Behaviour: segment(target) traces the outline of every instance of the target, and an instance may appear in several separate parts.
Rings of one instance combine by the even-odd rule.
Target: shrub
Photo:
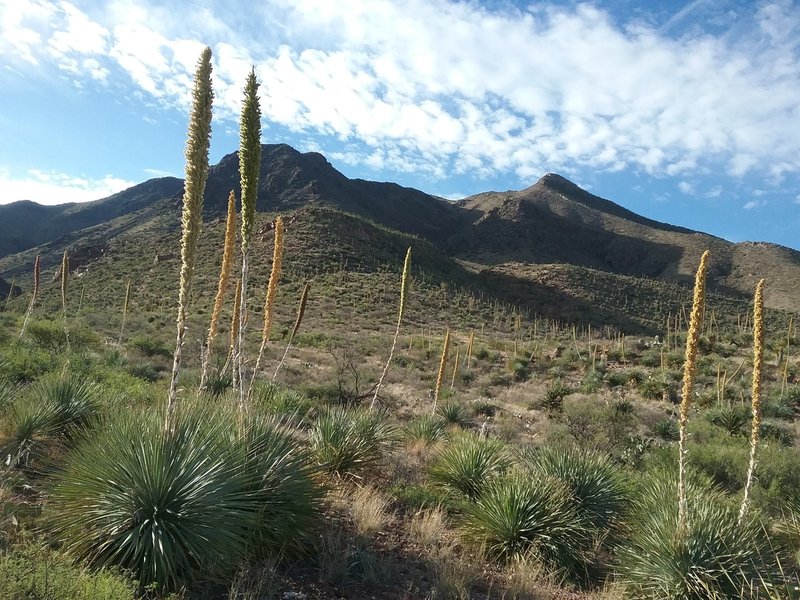
[[[466,428],[472,425],[472,420],[470,412],[466,406],[456,401],[446,401],[439,404],[436,411],[439,416],[444,420],[447,425],[456,425],[462,428]]]
[[[16,383],[30,383],[42,375],[56,368],[56,361],[54,357],[42,350],[21,342],[16,341],[0,351],[0,379]]]
[[[620,551],[619,574],[633,596],[643,598],[699,600],[750,597],[752,592],[760,590],[766,580],[781,584],[782,576],[774,545],[760,522],[751,518],[738,523],[738,510],[728,505],[723,495],[701,483],[693,482],[688,489],[689,508],[687,530],[679,532],[675,477],[662,473],[649,479],[638,499],[636,514],[628,541]]]
[[[421,442],[427,445],[434,443],[445,436],[445,423],[441,418],[428,415],[424,415],[406,425],[403,430],[403,437],[408,442]]]
[[[173,434],[163,432],[163,415],[156,411],[122,413],[107,426],[94,432],[71,454],[65,468],[55,476],[51,492],[49,523],[51,531],[67,552],[96,566],[102,567],[114,565],[131,571],[142,584],[155,584],[158,588],[175,589],[202,578],[204,573],[217,571],[233,565],[243,554],[258,522],[260,498],[250,492],[255,484],[245,476],[242,453],[231,452],[229,442],[233,422],[208,411],[187,406],[175,415]]]
[[[677,441],[679,437],[679,430],[677,422],[673,419],[663,419],[653,424],[652,429],[653,434],[661,438],[666,441]]]
[[[254,386],[252,402],[255,407],[270,414],[290,420],[297,425],[301,425],[314,415],[315,407],[314,402],[304,394],[275,383],[267,381],[257,381]]]
[[[324,470],[339,475],[359,475],[364,471],[377,465],[393,439],[394,431],[388,422],[387,416],[379,411],[371,411],[360,408],[331,407],[318,417],[310,433],[310,442],[314,458]]]
[[[534,552],[551,567],[567,573],[576,573],[582,561],[581,549],[586,543],[585,527],[578,516],[566,486],[555,480],[547,478],[537,480],[518,474],[513,474],[501,478],[490,484],[474,504],[467,506],[465,528],[468,537],[486,546],[489,553],[502,559],[510,559]]]
[[[503,472],[510,464],[504,445],[497,440],[483,438],[474,434],[465,434],[454,439],[434,460],[429,472],[432,480],[436,483],[455,489],[473,500],[478,497],[489,479]]]
[[[53,600],[132,600],[138,597],[136,583],[118,572],[107,570],[88,572],[64,556],[33,543],[26,543],[13,548],[8,552],[0,554],[0,597],[10,599]]]
[[[140,335],[129,340],[128,345],[147,357],[154,357],[159,356],[165,358],[169,358],[172,356],[172,352],[165,343],[150,336]]]
[[[763,422],[760,426],[760,435],[762,439],[775,441],[784,446],[792,446],[794,439],[793,431],[788,428],[775,423],[767,422]]]
[[[30,323],[26,331],[32,342],[35,346],[50,353],[57,354],[67,349],[67,339],[63,324],[52,321],[43,320]],[[74,353],[88,348],[100,346],[100,337],[85,326],[74,326],[69,329],[69,347]]]
[[[710,410],[706,415],[709,422],[724,429],[731,436],[744,434],[744,426],[749,422],[750,416],[750,412],[747,408],[743,407],[728,406],[720,409]]]

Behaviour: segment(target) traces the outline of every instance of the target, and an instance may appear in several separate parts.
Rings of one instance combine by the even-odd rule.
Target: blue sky
[[[176,1],[124,0],[82,1],[0,0],[0,204],[24,198],[46,203],[96,199],[157,175],[182,176],[188,97],[194,66],[204,44],[214,51],[215,116],[211,155],[213,163],[238,147],[237,118],[245,75],[253,64],[261,84],[264,143],[286,142],[303,151],[319,150],[346,176],[398,182],[453,199],[486,190],[524,189],[546,172],[558,172],[589,190],[648,217],[713,233],[734,241],[763,240],[800,248],[800,10],[798,2],[742,0],[543,2],[416,0],[342,0]]]

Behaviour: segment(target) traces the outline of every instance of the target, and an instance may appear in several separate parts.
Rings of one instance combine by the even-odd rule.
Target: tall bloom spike
[[[128,312],[129,308],[131,287],[131,279],[129,278],[127,282],[123,305],[121,324],[118,345],[121,346]]]
[[[248,274],[248,254],[255,218],[257,194],[261,157],[261,113],[257,91],[258,85],[254,69],[251,69],[246,82],[240,124],[239,169],[240,173],[242,217],[241,230],[241,249],[242,261],[240,310],[241,318],[238,338],[235,345],[233,366],[238,375],[233,379],[239,383],[240,395],[239,409],[242,416],[247,412],[246,400],[247,392],[244,385],[244,343],[245,335]]]
[[[754,299],[753,327],[753,364],[752,387],[752,419],[750,456],[749,465],[741,508],[739,515],[739,523],[743,521],[749,505],[751,487],[757,463],[757,449],[760,437],[761,417],[761,390],[762,368],[764,349],[763,307],[763,296],[764,278],[757,283]]]
[[[696,367],[698,341],[701,325],[701,316],[703,311],[705,296],[705,285],[710,253],[707,249],[703,254],[696,274],[692,307],[687,335],[682,392],[679,416],[679,494],[678,527],[680,531],[685,531],[688,525],[688,515],[686,485],[686,432],[693,391]]]
[[[450,339],[450,332],[448,328],[445,335],[439,367],[434,392],[433,412],[435,415],[436,406],[438,402],[444,378],[446,365],[448,358]]]
[[[213,95],[211,76],[212,69],[210,48],[206,47],[201,54],[195,74],[191,109],[185,153],[186,162],[182,217],[181,263],[178,307],[176,323],[177,327],[176,345],[166,413],[165,430],[170,430],[174,410],[177,399],[178,382],[188,313],[188,303],[195,263],[196,248],[202,222],[202,214],[205,186],[208,174],[208,157],[210,144]]]
[[[69,273],[69,259],[67,250],[64,250],[62,258],[61,269],[61,292],[62,312],[66,346],[66,347],[68,353],[70,348],[69,331],[67,325],[67,296]]]
[[[236,233],[236,220],[235,197],[234,190],[230,191],[228,202],[222,261],[216,294],[203,356],[200,388],[204,389],[206,385],[208,368],[213,343],[218,331],[218,326],[233,267],[233,257],[235,249]]]
[[[394,335],[388,358],[378,382],[376,385],[372,401],[370,407],[372,409],[376,403],[379,393],[389,369],[399,336],[402,319],[405,309],[410,272],[411,250],[410,245],[406,252],[401,280],[400,297],[396,329]]]
[[[40,255],[37,255],[35,259],[33,273],[33,285],[30,302],[25,315],[19,337],[22,338],[34,308],[40,287],[41,265]]]
[[[285,361],[291,347],[294,339],[299,330],[305,311],[310,287],[310,283],[306,283],[302,292],[298,308],[297,316],[284,353],[274,373],[272,380],[275,381],[280,370]]]
[[[284,225],[282,217],[278,216],[275,222],[275,231],[272,266],[265,298],[264,311],[264,319],[262,331],[262,338],[259,351],[248,392],[249,397],[257,374],[260,370],[263,356],[270,333],[273,321],[274,313],[274,305],[277,293],[278,284],[280,279],[282,267],[282,261],[284,246]]]

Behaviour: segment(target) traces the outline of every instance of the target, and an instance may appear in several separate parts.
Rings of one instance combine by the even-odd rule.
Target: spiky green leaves
[[[257,93],[258,85],[254,70],[250,71],[245,86],[240,125],[239,168],[240,172],[242,217],[241,232],[242,253],[246,254],[249,248],[255,217],[257,191],[261,158],[261,112]]]

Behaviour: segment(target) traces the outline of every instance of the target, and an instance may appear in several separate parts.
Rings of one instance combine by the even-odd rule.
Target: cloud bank
[[[596,5],[485,8],[476,3],[441,0],[290,0],[255,3],[233,2],[215,12],[212,3],[176,1],[168,9],[144,2],[83,3],[6,0],[0,15],[0,48],[9,69],[46,74],[51,68],[78,82],[110,87],[134,84],[140,97],[162,106],[185,109],[195,60],[206,42],[214,51],[217,112],[221,120],[236,120],[245,73],[254,64],[260,79],[264,121],[314,136],[330,136],[343,146],[334,157],[344,162],[438,177],[462,173],[478,178],[512,173],[523,182],[551,170],[569,173],[580,167],[612,172],[628,170],[686,178],[717,168],[737,178],[757,171],[777,180],[800,169],[800,9],[789,1],[739,5],[708,25],[684,26],[704,2],[691,2],[660,26],[639,20],[622,21]]]

